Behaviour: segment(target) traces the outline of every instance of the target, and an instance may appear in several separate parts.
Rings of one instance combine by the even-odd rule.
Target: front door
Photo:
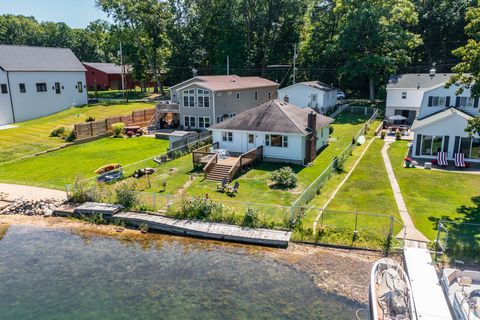
[[[255,148],[256,148],[256,138],[255,134],[247,134],[247,151],[249,151]]]

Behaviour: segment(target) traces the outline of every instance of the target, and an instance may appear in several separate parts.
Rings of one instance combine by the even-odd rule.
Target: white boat
[[[384,258],[377,261],[374,265],[371,272],[371,277],[369,291],[370,311],[371,320],[417,320],[410,282],[408,276],[400,265],[394,260],[388,258]]]
[[[474,271],[462,271],[458,269],[445,268],[442,273],[442,286],[445,293],[448,297],[449,303],[456,320],[480,320],[480,272]]]

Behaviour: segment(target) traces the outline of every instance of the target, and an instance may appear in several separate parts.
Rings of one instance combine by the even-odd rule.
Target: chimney
[[[313,111],[308,114],[308,119],[307,124],[308,122],[308,128],[309,128],[313,131],[311,132],[316,132],[316,122],[317,114]]]
[[[313,111],[308,114],[308,127],[311,131],[306,140],[306,147],[305,162],[308,163],[312,162],[316,157],[316,144],[317,140],[316,123],[317,114]]]
[[[436,73],[436,71],[435,67],[432,67],[432,70],[431,68],[429,74],[430,72],[430,78],[431,78],[435,77]]]
[[[287,94],[284,96],[284,102],[289,103],[289,98]]]

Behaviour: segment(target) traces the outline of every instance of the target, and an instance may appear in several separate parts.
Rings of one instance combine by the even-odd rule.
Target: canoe
[[[413,299],[411,286],[408,276],[401,266],[394,260],[388,258],[384,258],[377,261],[372,268],[369,290],[369,296],[371,320],[394,320],[398,319],[407,320],[417,320],[415,305]]]
[[[107,172],[102,174],[98,176],[97,181],[99,182],[108,183],[113,182],[122,178],[123,176],[123,172],[120,168],[120,170],[116,170]]]
[[[95,171],[96,174],[101,174],[117,169],[122,167],[122,165],[117,163],[113,163],[115,164],[109,164],[101,167],[96,170]]]

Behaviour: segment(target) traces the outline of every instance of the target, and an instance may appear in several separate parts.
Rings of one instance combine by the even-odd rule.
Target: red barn
[[[102,90],[122,90],[121,70],[121,66],[113,63],[90,63],[84,62],[83,64],[87,70],[86,74],[86,78],[88,90],[92,91],[96,89],[101,91]],[[129,66],[126,66],[125,83],[125,89],[135,89],[135,83],[132,77],[128,74]]]

